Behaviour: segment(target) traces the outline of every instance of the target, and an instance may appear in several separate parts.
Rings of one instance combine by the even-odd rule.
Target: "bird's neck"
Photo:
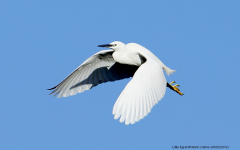
[[[124,60],[123,56],[124,58],[124,51],[116,51],[113,53],[113,57],[116,62],[122,63]]]

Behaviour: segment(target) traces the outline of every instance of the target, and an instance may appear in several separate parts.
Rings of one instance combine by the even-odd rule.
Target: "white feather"
[[[125,124],[133,124],[138,121],[142,119],[150,113],[152,107],[158,103],[163,97],[166,91],[166,86],[167,82],[164,75],[163,70],[169,75],[177,70],[172,70],[165,65],[151,52],[147,49],[140,45],[135,43],[124,44],[121,42],[116,41],[111,43],[112,50],[104,50],[97,53],[90,57],[85,61],[76,69],[65,79],[59,84],[55,87],[49,90],[53,90],[51,94],[58,95],[58,98],[62,97],[66,97],[70,95],[74,95],[88,90],[97,85],[106,82],[120,80],[126,78],[133,77],[131,81],[127,84],[115,103],[112,112],[114,116],[114,119],[118,119],[120,116],[120,122],[125,122]]]
[[[148,114],[151,110],[152,106],[156,104],[160,99],[160,98],[164,96],[166,89],[166,84],[167,82],[164,76],[163,71],[159,63],[154,60],[150,59],[148,59],[145,63],[141,65],[134,75],[132,79],[127,85],[117,100],[118,104],[119,102],[127,100],[123,97],[127,97],[132,96],[133,98],[129,99],[134,102],[129,102],[127,106],[124,106],[122,109],[128,112],[125,114],[127,115],[125,123],[129,125],[130,119],[128,118],[132,118],[131,122],[135,122],[139,120],[138,119],[137,117],[130,117],[136,115],[139,115],[141,119]],[[133,101],[137,101],[141,102],[143,100],[142,105],[143,109],[140,109],[141,112],[135,113],[135,107],[137,106],[128,106],[137,104]],[[157,93],[158,91],[158,96],[153,97],[151,93],[150,94],[149,89],[154,89]],[[141,95],[143,95],[143,99],[142,98],[141,100]],[[122,112],[123,115],[126,112]],[[130,111],[130,107],[131,109],[133,111]],[[127,109],[125,108],[124,107],[127,107]],[[137,84],[140,83],[142,84]]]

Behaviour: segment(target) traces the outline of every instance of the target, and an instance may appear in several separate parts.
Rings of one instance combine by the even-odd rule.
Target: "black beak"
[[[108,44],[104,44],[102,45],[98,45],[98,47],[108,47],[108,48],[114,45]]]

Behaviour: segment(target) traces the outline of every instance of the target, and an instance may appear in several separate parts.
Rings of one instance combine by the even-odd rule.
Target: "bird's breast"
[[[114,60],[119,63],[124,64],[133,65],[140,66],[142,61],[141,60],[139,55],[131,53],[121,52],[114,52],[113,55]]]

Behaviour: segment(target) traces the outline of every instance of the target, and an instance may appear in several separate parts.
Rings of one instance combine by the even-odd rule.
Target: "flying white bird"
[[[168,76],[177,70],[172,70],[162,63],[154,54],[144,47],[135,43],[129,43],[125,45],[123,42],[115,41],[109,44],[101,45],[97,46],[110,48],[110,50],[103,50],[93,55],[85,61],[66,78],[56,86],[47,90],[53,90],[50,94],[58,95],[58,98],[76,94],[92,88],[102,83],[106,82],[119,80],[131,77],[133,77],[122,92],[115,103],[113,110],[114,119],[118,119],[120,116],[120,122],[125,122],[126,125],[130,123],[133,124],[146,116],[150,112],[152,107],[160,101],[163,97],[167,86],[181,95],[183,95],[177,87],[178,85],[171,86],[174,81],[170,83],[167,82],[164,75],[163,70],[164,70]]]

